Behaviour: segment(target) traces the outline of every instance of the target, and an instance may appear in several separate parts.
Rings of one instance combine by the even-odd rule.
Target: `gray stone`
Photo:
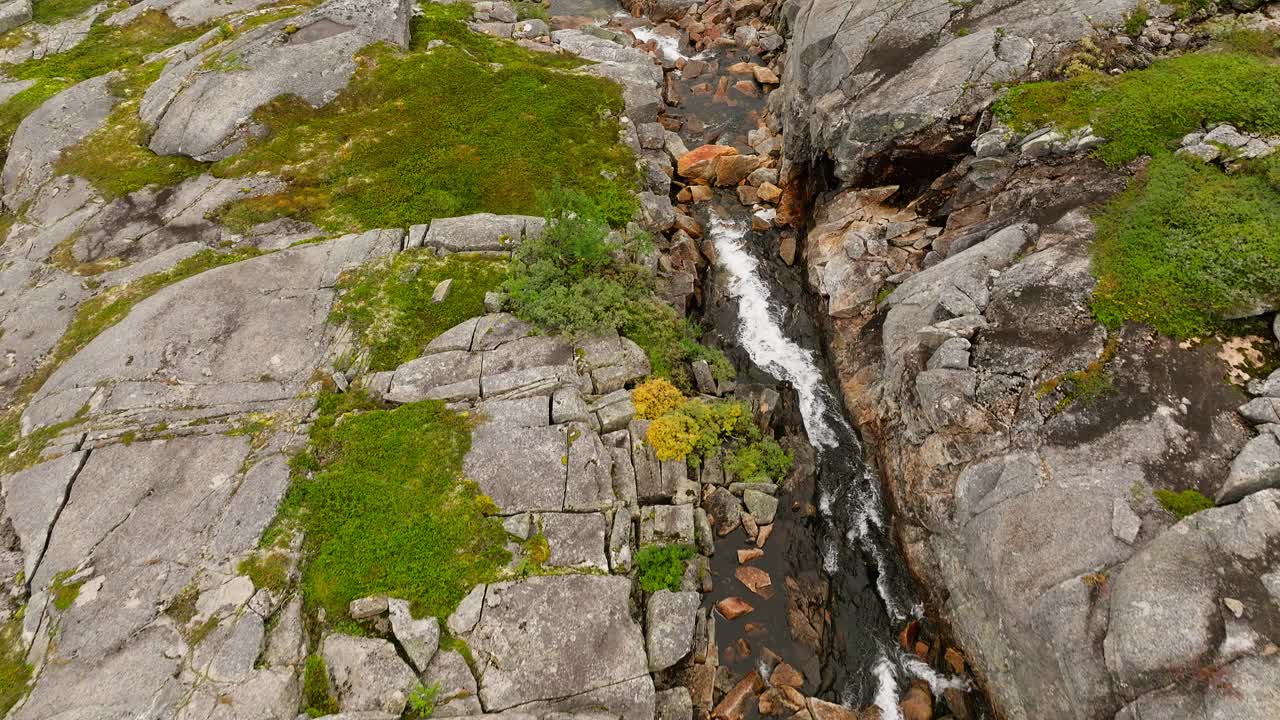
[[[1180,148],[1176,152],[1177,155],[1194,158],[1206,163],[1212,162],[1221,156],[1221,151],[1217,146],[1201,143]]]
[[[675,543],[691,543],[695,541],[694,515],[692,505],[650,505],[641,508],[640,524],[640,545]]]
[[[633,557],[634,535],[634,528],[629,510],[621,510],[614,513],[608,548],[609,555],[610,571],[617,574],[625,573],[630,569]]]
[[[491,497],[503,513],[516,513],[530,511],[558,511],[563,509],[567,476],[568,442],[561,428],[511,428],[485,424],[473,430],[472,445],[464,460],[464,474],[478,483],[482,492]]]
[[[116,73],[109,73],[77,84],[55,95],[23,119],[14,133],[0,179],[3,184],[3,204],[14,213],[25,203],[33,199],[37,190],[53,176],[53,166],[63,150],[78,143],[102,125],[117,101],[108,85],[120,76]]]
[[[284,607],[275,616],[276,623],[268,637],[265,651],[263,655],[263,663],[268,667],[292,667],[301,664],[306,654],[306,638],[303,626],[301,594],[295,594]]]
[[[329,672],[331,685],[337,697],[340,709],[345,712],[364,711],[378,711],[396,714],[403,712],[410,692],[418,683],[417,677],[398,655],[390,642],[373,638],[363,638],[334,634],[326,637],[321,644],[321,652]]]
[[[490,213],[480,213],[471,215],[433,220],[423,240],[424,246],[434,248],[444,253],[475,252],[511,252],[527,237],[539,237],[543,231],[544,220],[538,217],[515,215],[497,215]]]
[[[447,626],[451,633],[458,635],[464,635],[471,632],[479,620],[484,607],[484,603],[487,587],[483,585],[477,585],[464,598],[447,620]]]
[[[434,717],[460,717],[480,715],[484,712],[477,697],[477,687],[475,679],[465,659],[457,650],[440,650],[435,655],[427,669],[423,674],[423,684],[427,686],[438,685],[440,689],[437,696]]]
[[[1130,545],[1134,544],[1141,527],[1141,520],[1134,512],[1125,498],[1115,498],[1113,502],[1112,527],[1113,534],[1119,539]]]
[[[0,33],[6,32],[32,21],[32,0],[8,0],[0,4]]]
[[[153,10],[163,12],[179,27],[186,28],[195,27],[216,19],[253,10],[271,4],[271,0],[224,0],[214,3],[203,2],[199,0],[141,0],[141,1],[110,15],[102,21],[105,25],[118,27],[130,24],[146,13]]]
[[[696,592],[674,592],[664,589],[654,593],[648,600],[646,619],[646,645],[650,672],[659,672],[673,666],[689,654],[692,648],[694,631],[702,594]]]
[[[606,553],[608,525],[605,515],[598,513],[546,513],[541,515],[542,531],[548,542],[550,554],[547,564],[555,568],[591,569],[609,572],[610,566]]]
[[[504,400],[487,400],[480,403],[476,409],[482,420],[495,426],[502,426],[514,428],[534,428],[547,427],[549,423],[549,402],[546,396],[533,396],[533,397]]]
[[[1250,381],[1247,386],[1248,392],[1254,396],[1275,397],[1280,398],[1280,370],[1275,370],[1265,379],[1255,379]]]
[[[684,687],[677,687],[658,692],[655,699],[656,707],[654,720],[693,720],[693,709],[692,700],[688,689]]]
[[[388,603],[391,628],[397,642],[416,670],[420,673],[425,673],[439,646],[440,635],[439,620],[435,617],[413,619],[408,602],[400,599],[389,599]]]
[[[699,507],[694,509],[695,535],[695,539],[700,553],[709,556],[714,554],[715,550],[715,540],[709,518],[707,513],[704,509]]]
[[[734,482],[729,484],[729,491],[741,497],[746,491],[751,490],[767,494],[771,496],[776,496],[778,490],[777,486],[770,482],[761,479],[748,482]]]
[[[943,341],[934,352],[927,364],[927,370],[944,369],[969,369],[971,342],[963,337],[952,337]]]
[[[1204,137],[1202,142],[1206,144],[1216,144],[1225,146],[1229,148],[1240,148],[1245,146],[1249,142],[1249,137],[1240,133],[1236,128],[1231,125],[1223,123],[1217,126],[1207,133]]]
[[[517,582],[491,584],[482,617],[468,641],[479,664],[480,699],[488,712],[498,712],[539,702],[547,702],[596,691],[643,676],[647,680],[647,663],[640,626],[633,620],[630,607],[631,581],[623,577],[583,575],[539,576]],[[606,701],[602,710],[613,709]]]
[[[613,484],[612,457],[598,435],[589,426],[579,423],[567,425],[568,452],[564,463],[567,468],[563,505],[566,510],[578,512],[611,509],[615,503]]]
[[[503,522],[504,529],[507,533],[516,537],[521,540],[526,540],[533,534],[532,517],[529,513],[522,513],[506,518]]]
[[[1177,668],[1195,667],[1212,655],[1214,638],[1221,637],[1223,622],[1216,598],[1216,581],[1211,552],[1198,534],[1167,532],[1159,536],[1127,563],[1114,577],[1109,623],[1104,645],[1107,666],[1117,680],[1140,692],[1167,685]]]
[[[461,323],[433,338],[426,346],[423,354],[432,354],[453,351],[467,351],[471,349],[473,339],[480,320],[476,318],[472,318]]]
[[[1268,424],[1280,424],[1280,398],[1270,397],[1255,398],[1239,408],[1239,413],[1252,423],[1261,425]]]
[[[660,150],[665,148],[667,141],[667,131],[664,126],[659,123],[642,123],[636,127],[640,144],[643,149],[652,150]]]
[[[704,394],[715,395],[717,392],[716,383],[711,371],[709,364],[704,360],[697,360],[692,363],[692,369],[696,385],[699,392]]]
[[[388,611],[388,598],[384,595],[376,595],[350,601],[348,613],[354,620],[365,620],[380,616]]]
[[[432,303],[439,303],[444,301],[448,297],[453,283],[453,279],[449,278],[437,284],[433,291],[432,298]]]
[[[518,39],[529,39],[541,37],[549,35],[550,29],[544,20],[536,19],[521,21],[516,23],[512,33],[512,37]]]
[[[1264,489],[1280,487],[1280,425],[1265,425],[1260,428],[1259,435],[1248,442],[1244,448],[1232,462],[1228,476],[1215,498],[1217,504],[1226,504],[1238,501],[1247,495]]]
[[[355,70],[355,54],[372,43],[384,41],[407,47],[411,3],[407,0],[331,0],[296,17],[276,21],[215,45],[181,62],[171,62],[142,98],[139,114],[154,129],[149,148],[161,155],[180,154],[207,161],[224,158],[242,149],[251,130],[253,111],[286,92],[317,108],[328,104],[345,87]],[[237,70],[209,72],[208,64],[219,58],[235,58]],[[290,25],[299,29],[291,34],[283,32]]]
[[[632,461],[631,437],[629,431],[621,430],[601,436],[601,439],[613,459],[613,484],[615,497],[618,501],[634,511],[638,506],[638,498],[636,486],[636,473]]]
[[[629,392],[624,390],[620,390],[609,394],[599,400],[592,405],[601,433],[607,433],[625,429],[634,418],[636,410]]]
[[[586,422],[590,416],[590,412],[580,390],[575,387],[569,387],[556,390],[552,397],[551,404],[551,421],[556,424],[561,424],[571,422]]]
[[[752,489],[745,491],[743,495],[744,503],[755,521],[762,525],[772,523],[778,507],[778,499],[769,494]]]
[[[479,354],[460,351],[448,351],[431,354],[412,360],[398,367],[393,376],[387,398],[390,402],[406,403],[429,399],[452,401],[479,398],[480,391],[481,358]]]
[[[501,311],[505,300],[504,294],[497,292],[490,291],[485,293],[484,298],[484,305],[487,313],[497,313]]]
[[[69,488],[85,462],[88,453],[78,451],[10,475],[0,476],[0,487],[3,491],[2,519],[6,518],[17,534],[23,554],[23,573],[26,578],[34,577],[55,519],[66,501]]]
[[[716,487],[704,501],[703,507],[715,526],[718,535],[722,537],[730,533],[740,525],[744,512],[741,502],[727,489],[723,487]]]

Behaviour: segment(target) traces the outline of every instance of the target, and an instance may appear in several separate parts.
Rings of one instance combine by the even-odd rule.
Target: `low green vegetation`
[[[1228,174],[1211,165],[1162,153],[1153,159],[1146,171],[1128,190],[1111,201],[1095,219],[1098,230],[1093,252],[1093,269],[1099,280],[1093,300],[1093,310],[1101,321],[1113,327],[1126,320],[1147,323],[1169,336],[1186,337],[1209,333],[1220,327],[1222,319],[1239,313],[1263,299],[1280,299],[1280,163],[1261,163],[1251,171]]]
[[[265,549],[246,558],[240,563],[237,569],[240,574],[248,576],[256,588],[263,589],[278,593],[287,588],[291,566],[288,553],[283,551],[277,552],[272,549]]]
[[[404,226],[481,211],[534,214],[540,211],[539,191],[555,180],[597,199],[615,225],[629,220],[636,206],[630,191],[637,177],[630,151],[617,141],[622,104],[619,86],[605,80],[563,70],[578,61],[528,50],[472,32],[464,25],[470,6],[427,3],[414,23],[412,47],[406,51],[384,45],[369,48],[358,57],[358,70],[346,90],[320,110],[296,98],[282,98],[260,109],[255,116],[271,133],[241,153],[214,166],[215,175],[234,176],[266,171],[286,179],[290,187],[282,193],[238,202],[227,216],[246,225],[284,215],[306,219],[333,230]],[[426,50],[433,40],[444,40],[444,46]]]
[[[692,398],[677,409],[661,415],[650,423],[646,438],[659,460],[685,460],[696,466],[703,459],[715,454],[729,441],[748,443],[757,441],[761,435],[754,422],[750,407],[746,403],[737,401],[711,401]]]
[[[1115,355],[1119,345],[1118,338],[1113,337],[1105,345],[1099,357],[1088,364],[1084,369],[1065,373],[1048,380],[1039,387],[1036,394],[1037,399],[1044,398],[1056,392],[1061,393],[1050,414],[1055,415],[1064,411],[1073,404],[1090,405],[1108,391],[1113,386],[1113,378],[1107,367]]]
[[[790,452],[785,450],[773,439],[767,437],[732,451],[729,461],[725,465],[725,470],[736,478],[746,482],[759,481],[780,482],[790,471],[793,464],[793,458]]]
[[[49,25],[79,16],[97,4],[101,0],[32,0],[32,18],[34,22]]]
[[[22,613],[20,612],[13,617],[0,625],[0,716],[4,716],[26,693],[33,669],[25,660],[25,645],[22,641]]]
[[[700,330],[655,295],[651,273],[630,261],[649,251],[647,236],[624,241],[609,233],[609,212],[582,192],[560,189],[549,194],[548,228],[541,239],[527,239],[517,250],[505,288],[515,315],[541,328],[573,336],[612,331],[625,335],[646,351],[654,376],[665,377],[684,390],[693,388],[688,364],[700,359],[708,361],[717,380],[733,377],[733,369],[723,354],[699,343]]]
[[[651,593],[661,590],[679,591],[687,563],[696,553],[692,546],[681,544],[676,545],[651,545],[643,547],[635,554],[634,567],[636,571],[636,579],[643,591]]]
[[[1150,18],[1150,14],[1145,2],[1139,2],[1137,6],[1130,12],[1125,15],[1123,26],[1126,35],[1132,37],[1136,37],[1141,34],[1147,22]]]
[[[419,685],[409,694],[406,712],[406,720],[425,720],[433,716],[437,699],[441,689],[441,685],[437,682],[430,685]]]
[[[1162,489],[1158,489],[1153,492],[1154,497],[1164,508],[1180,520],[1195,513],[1212,508],[1216,505],[1212,500],[1196,490],[1175,491]]]
[[[443,258],[436,257],[428,250],[411,250],[372,262],[342,276],[339,281],[340,296],[333,306],[330,319],[334,324],[345,324],[368,350],[369,371],[389,370],[421,355],[423,347],[438,335],[467,319],[484,313],[484,294],[498,288],[506,274],[507,262],[491,258],[454,255]],[[453,279],[449,294],[441,303],[431,302],[435,286],[446,279]]]
[[[55,165],[55,172],[85,178],[109,200],[126,195],[150,185],[168,187],[204,172],[205,165],[184,156],[159,156],[148,149],[151,131],[138,116],[138,108],[147,87],[159,76],[163,63],[156,62],[126,71],[122,77],[111,83],[111,91],[120,100],[101,127],[76,145],[63,151]]]
[[[1026,131],[1050,124],[1067,131],[1090,124],[1095,134],[1108,140],[1094,152],[1109,164],[1122,164],[1142,155],[1153,155],[1174,149],[1185,134],[1221,122],[1231,122],[1245,131],[1265,133],[1280,133],[1280,70],[1271,59],[1244,52],[1205,52],[1158,60],[1148,68],[1112,76],[1091,72],[1061,81],[1036,82],[1014,87],[995,104],[995,111],[1014,128]]]
[[[330,684],[326,665],[323,657],[318,654],[311,654],[306,659],[304,669],[302,697],[302,706],[305,712],[312,717],[318,717],[339,713],[339,708],[330,691]]]
[[[511,558],[505,547],[506,535],[499,520],[486,514],[494,506],[461,473],[463,458],[470,446],[469,418],[446,409],[440,401],[425,401],[387,410],[356,388],[344,394],[322,393],[308,449],[294,459],[295,475],[278,520],[278,530],[297,527],[304,533],[302,586],[308,605],[323,608],[333,623],[346,619],[349,602],[378,592],[410,601],[414,615],[446,617],[475,584],[491,581]]]
[[[52,578],[50,586],[51,597],[54,607],[60,611],[66,611],[72,606],[79,595],[83,580],[73,582],[69,581],[74,574],[75,570],[66,570],[57,574]]]

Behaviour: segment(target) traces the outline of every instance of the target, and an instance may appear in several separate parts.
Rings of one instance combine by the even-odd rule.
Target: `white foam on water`
[[[881,710],[881,720],[902,720],[902,716],[899,706],[899,700],[897,679],[893,664],[886,657],[881,657],[875,668],[874,672],[877,678],[877,689],[873,703]]]
[[[936,671],[926,663],[913,657],[905,657],[902,664],[910,674],[926,682],[929,686],[932,693],[935,697],[940,697],[946,689],[957,689],[966,691],[972,688],[967,680],[957,677],[947,677]]]
[[[701,54],[692,58],[683,54],[680,50],[680,42],[679,38],[657,33],[654,28],[636,28],[630,32],[639,42],[643,43],[654,40],[664,60],[671,62],[681,59],[689,60],[702,58]]]
[[[824,379],[814,360],[813,354],[786,337],[776,319],[778,312],[771,301],[768,290],[757,273],[758,261],[741,246],[747,227],[723,219],[713,213],[711,231],[719,262],[730,274],[729,293],[739,300],[739,340],[757,366],[781,380],[789,381],[799,396],[801,414],[811,443],[820,448],[834,448],[838,442],[836,434],[825,419]]]

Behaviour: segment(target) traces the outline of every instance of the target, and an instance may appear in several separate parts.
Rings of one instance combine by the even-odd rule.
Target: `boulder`
[[[517,215],[496,215],[489,212],[450,218],[440,218],[432,221],[422,240],[423,247],[433,248],[442,253],[487,252],[511,252],[527,237],[540,237],[544,229],[545,221],[538,217]]]
[[[550,554],[547,563],[549,567],[609,571],[610,565],[606,553],[606,539],[609,529],[607,519],[601,513],[545,513],[541,515],[542,530],[549,544]]]
[[[659,672],[673,666],[690,653],[693,643],[694,629],[701,600],[701,594],[695,591],[685,592],[674,592],[664,589],[654,593],[648,600],[646,619],[646,643],[649,671]]]
[[[391,598],[388,602],[391,628],[396,641],[419,673],[425,673],[439,646],[440,635],[439,620],[434,617],[419,619],[413,618],[407,601]]]
[[[4,33],[30,22],[32,18],[32,0],[8,0],[0,4],[0,33]]]
[[[467,717],[480,715],[484,712],[477,697],[477,687],[475,679],[464,657],[457,650],[441,650],[436,653],[422,676],[422,683],[429,687],[437,684],[440,688],[436,698],[434,717]]]
[[[1237,502],[1247,495],[1264,489],[1280,487],[1280,425],[1265,425],[1260,428],[1259,435],[1249,441],[1233,461],[1227,478],[1218,492],[1215,499],[1218,504]]]
[[[416,675],[400,657],[390,642],[374,638],[362,638],[339,634],[328,635],[322,642],[320,650],[329,672],[331,685],[337,697],[340,709],[345,712],[378,711],[397,715],[404,710],[410,693],[418,683]]]
[[[681,505],[658,505],[641,507],[640,546],[652,544],[681,543],[687,544],[695,542],[694,514],[692,505],[685,504]]]

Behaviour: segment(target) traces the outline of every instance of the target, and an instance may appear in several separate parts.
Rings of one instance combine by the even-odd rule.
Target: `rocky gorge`
[[[1280,436],[1278,191],[1273,188],[1280,11],[1254,3],[1166,5],[773,0],[414,3],[407,0],[276,2],[16,0],[0,5],[0,123],[6,138],[0,308],[4,450],[0,479],[0,715],[10,718],[411,718],[467,716],[673,718],[1271,718],[1280,715]]]

